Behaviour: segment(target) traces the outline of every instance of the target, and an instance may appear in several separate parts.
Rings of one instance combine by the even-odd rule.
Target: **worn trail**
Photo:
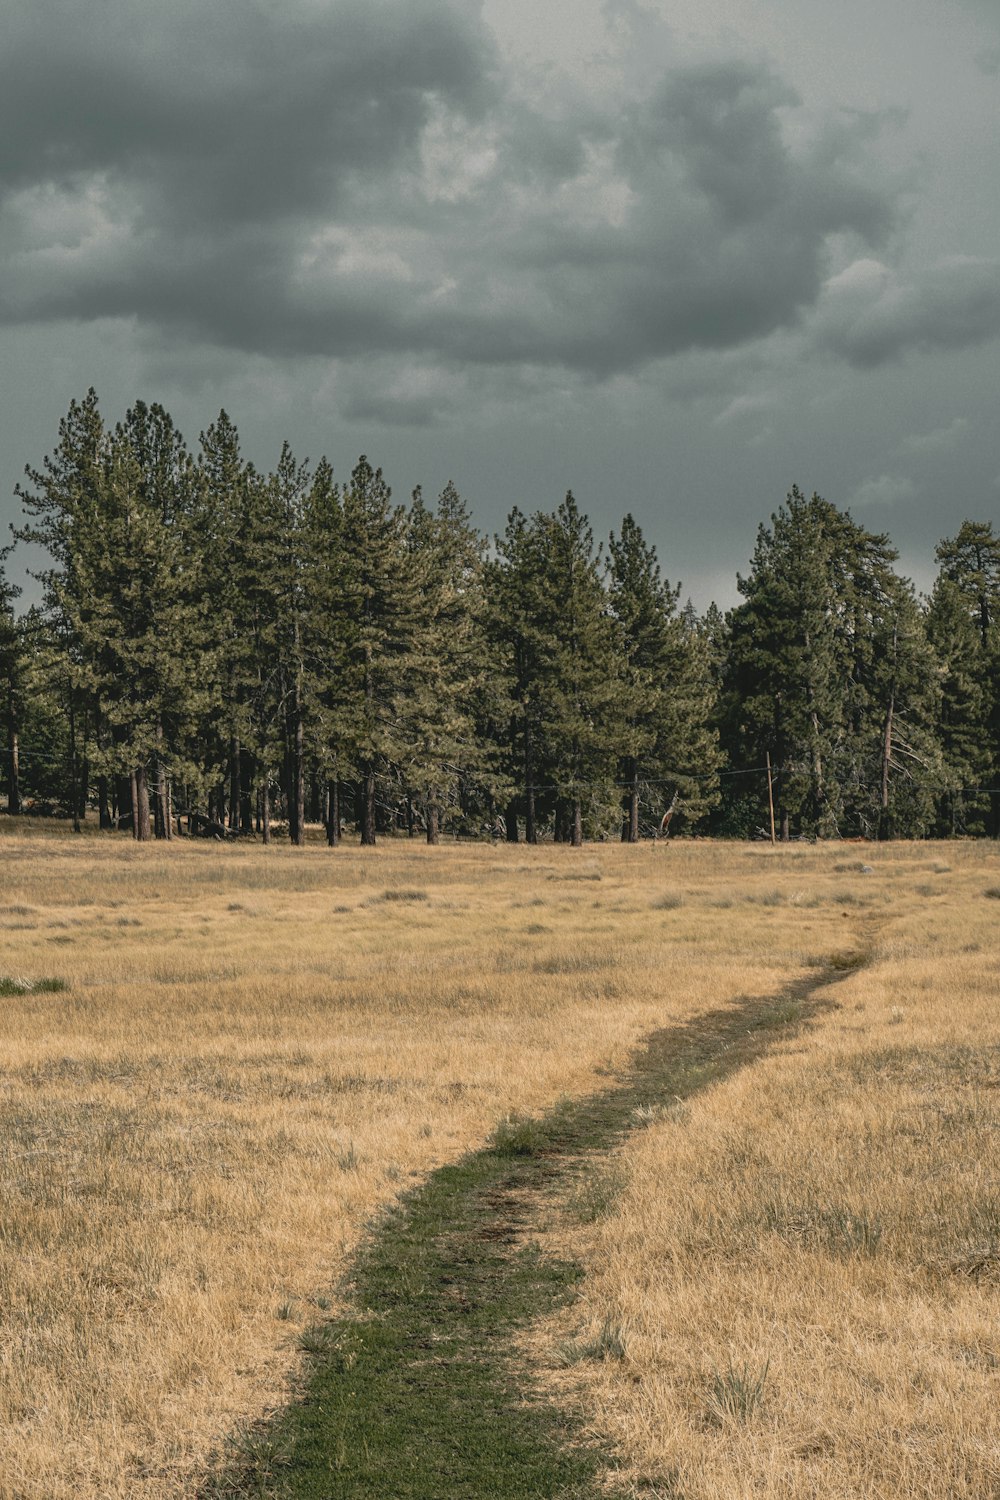
[[[203,1496],[257,1496],[283,1500],[579,1500],[604,1493],[599,1478],[610,1456],[577,1435],[567,1416],[536,1396],[529,1375],[509,1354],[514,1334],[567,1296],[581,1274],[575,1265],[546,1257],[525,1241],[540,1208],[540,1196],[566,1183],[637,1126],[638,1110],[691,1095],[753,1061],[827,1004],[822,990],[861,959],[852,955],[769,999],[749,998],[653,1035],[623,1075],[601,1093],[559,1107],[544,1118],[500,1129],[492,1145],[438,1171],[387,1216],[355,1264],[350,1286],[352,1313],[312,1329],[304,1341],[313,1365],[300,1398],[255,1433],[240,1457]]]

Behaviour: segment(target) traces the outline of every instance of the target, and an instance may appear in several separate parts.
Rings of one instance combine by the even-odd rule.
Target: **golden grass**
[[[820,1207],[851,1208],[865,1183],[850,1175],[856,1145],[849,1133],[836,1148],[837,1181],[823,1179],[826,1139],[867,1119],[887,1154],[920,1175],[910,1138],[878,1123],[887,1090],[967,1113],[968,1090],[959,1068],[925,1077],[926,1053],[953,1031],[955,1047],[986,1047],[996,903],[979,896],[1000,874],[993,851],[903,845],[876,851],[821,849],[676,844],[668,848],[440,847],[388,843],[375,850],[133,845],[116,837],[73,838],[1,825],[0,978],[66,981],[65,992],[20,991],[0,999],[0,1493],[4,1500],[161,1500],[189,1493],[225,1435],[282,1399],[298,1361],[297,1337],[326,1305],[367,1218],[417,1177],[483,1140],[501,1115],[592,1089],[646,1032],[749,993],[772,994],[882,922],[885,955],[874,972],[844,984],[845,1009],[816,1036],[694,1106],[693,1121],[720,1111],[715,1127],[665,1121],[628,1155],[633,1198],[652,1219],[607,1229],[607,1267],[586,1286],[591,1317],[609,1308],[629,1323],[627,1381],[609,1367],[592,1372],[611,1432],[637,1460],[676,1464],[674,1429],[692,1433],[684,1462],[709,1464],[699,1495],[758,1493],[710,1476],[709,1455],[750,1445],[732,1473],[791,1472],[836,1463],[845,1390],[871,1425],[884,1415],[862,1345],[898,1367],[898,1308],[876,1279],[896,1258],[828,1254],[811,1220],[814,1178]],[[917,1285],[913,1340],[944,1304],[958,1321],[949,1346],[969,1390],[988,1379],[987,1277],[943,1263],[973,1253],[959,1234],[927,1269],[907,1248],[901,1285]],[[767,1423],[728,1437],[701,1425],[705,1378],[742,1354],[772,1358],[766,1422],[799,1400],[806,1414],[766,1447]],[[759,1294],[769,1257],[818,1271],[776,1313]],[[932,1143],[926,1161],[946,1164],[932,1192],[966,1195],[969,1176],[989,1181],[988,1156],[974,1169]],[[881,1046],[883,1034],[904,1059],[850,1084],[852,1050]],[[874,1287],[859,1330],[840,1311],[844,1280]],[[781,1341],[814,1355],[845,1347],[786,1382]],[[899,1379],[937,1380],[938,1336],[927,1331],[927,1354]],[[760,1180],[789,1220],[755,1228]],[[946,972],[953,1001],[935,1018],[935,973]],[[959,919],[984,951],[954,957]],[[950,1117],[933,1141],[972,1140]],[[885,1246],[902,1233],[886,1209]],[[848,1105],[849,1088],[863,1091],[865,1114]],[[979,1106],[993,1107],[984,1073]],[[910,1404],[933,1400],[912,1385]]]
[[[857,925],[873,944],[873,963],[826,992],[840,1008],[764,1061],[653,1122],[618,1154],[602,1217],[592,1226],[559,1225],[562,1247],[583,1258],[588,1272],[580,1302],[535,1334],[533,1345],[557,1394],[580,1403],[622,1456],[630,1493],[700,1500],[831,1500],[864,1495],[880,1500],[986,1500],[1000,1494],[1000,953],[994,889],[1000,869],[997,846],[909,846],[864,853],[871,872],[843,872],[845,898],[872,899]],[[775,900],[798,880],[780,850],[775,862]],[[816,849],[798,867],[830,870],[845,857]]]
[[[818,885],[797,849],[780,866],[801,872],[801,886],[775,893],[775,862],[763,851],[687,845],[602,849],[381,846],[375,850],[133,845],[120,837],[73,837],[3,821],[0,845],[0,979],[66,981],[64,993],[21,991],[0,999],[0,1496],[28,1500],[126,1496],[152,1500],[188,1493],[212,1450],[236,1427],[281,1399],[298,1360],[297,1335],[326,1302],[367,1218],[416,1177],[483,1140],[505,1111],[543,1109],[561,1095],[589,1091],[645,1032],[742,991],[773,992],[840,941],[839,874]]]

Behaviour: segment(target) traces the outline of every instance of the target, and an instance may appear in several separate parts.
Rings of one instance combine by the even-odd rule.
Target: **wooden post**
[[[769,750],[766,753],[767,777],[768,785],[770,820],[770,832],[772,845],[776,845],[775,816],[774,809],[772,775],[770,755]]]

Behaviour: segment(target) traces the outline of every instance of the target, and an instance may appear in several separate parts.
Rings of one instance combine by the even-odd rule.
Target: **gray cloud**
[[[912,434],[903,439],[900,445],[900,452],[921,457],[949,452],[970,436],[971,424],[967,418],[959,416],[946,425],[937,427],[927,432]]]
[[[817,323],[820,342],[859,368],[874,368],[914,351],[953,350],[977,345],[1000,335],[1000,261],[956,258],[929,271],[917,279],[903,281],[878,261],[858,261],[829,284]]]
[[[847,234],[877,247],[894,222],[894,196],[859,165],[859,141],[871,138],[872,119],[851,118],[794,148],[782,122],[800,107],[793,93],[763,65],[734,62],[673,69],[642,95],[599,106],[556,78],[542,98],[505,70],[472,0],[342,0],[280,8],[225,0],[207,9],[188,0],[142,12],[118,0],[82,11],[65,0],[45,7],[21,0],[9,21],[0,66],[0,245],[6,265],[0,319],[21,322],[119,317],[195,342],[272,356],[319,355],[347,360],[394,354],[440,365],[561,366],[598,380],[683,351],[733,349],[792,325],[821,297],[830,235]],[[880,334],[850,329],[842,337],[850,358],[876,361],[899,338],[890,319]],[[945,308],[923,312],[946,343]],[[414,420],[433,412],[435,398],[413,398]]]
[[[908,476],[896,474],[882,474],[882,475],[865,479],[856,489],[850,500],[850,506],[855,508],[882,507],[891,507],[903,502],[911,501],[916,496],[916,487]]]
[[[102,0],[85,10],[67,0],[39,6],[23,2],[7,7],[0,67],[0,181],[8,190],[45,181],[73,185],[91,173],[123,183],[133,192],[143,221],[254,222],[284,214],[330,210],[345,176],[412,160],[435,96],[474,117],[489,103],[494,59],[491,39],[470,8],[442,0],[273,6],[241,0],[215,0],[210,8],[190,0],[139,9],[125,0]]]

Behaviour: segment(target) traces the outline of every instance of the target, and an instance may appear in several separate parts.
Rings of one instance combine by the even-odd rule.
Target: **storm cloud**
[[[164,402],[190,438],[225,405],[258,466],[272,465],[286,437],[300,455],[328,452],[340,471],[361,451],[375,455],[399,493],[456,480],[485,530],[501,529],[510,505],[549,505],[571,486],[604,534],[630,509],[699,603],[725,599],[752,548],[755,527],[794,482],[890,522],[907,567],[931,567],[934,543],[968,515],[1000,516],[995,401],[1000,330],[1000,204],[995,181],[1000,15],[995,0],[839,0],[744,0],[740,7],[697,0],[158,0],[154,7],[131,0],[6,0],[0,61],[0,501],[6,521],[18,516],[13,490],[25,462],[40,462],[70,401],[94,384],[110,421],[137,397]]]
[[[878,261],[865,260],[856,262],[828,285],[818,324],[821,339],[828,347],[859,368],[872,368],[915,351],[956,350],[988,341],[1000,334],[1000,260],[956,258],[928,270],[918,279],[904,280]]]
[[[140,13],[124,0],[105,0],[86,12],[64,1],[60,6],[14,5],[0,67],[0,239],[6,265],[0,318],[12,322],[119,317],[203,344],[271,356],[317,355],[346,361],[394,353],[445,366],[558,366],[597,379],[691,349],[731,349],[793,324],[820,299],[833,234],[877,250],[895,223],[895,194],[864,168],[857,145],[871,122],[845,120],[793,145],[785,122],[801,108],[794,92],[762,62],[724,61],[667,68],[643,94],[596,102],[557,80],[548,94],[532,93],[501,58],[476,6],[456,0],[346,0],[324,5],[175,4]],[[858,334],[848,325],[841,336],[848,357],[876,359],[901,333]],[[946,310],[928,309],[924,320],[945,332]]]

